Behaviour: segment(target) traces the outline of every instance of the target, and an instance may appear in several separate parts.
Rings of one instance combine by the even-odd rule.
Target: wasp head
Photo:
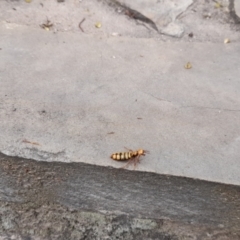
[[[136,152],[138,152],[138,155],[143,155],[144,157],[146,153],[149,153],[149,151],[141,149],[140,149]]]

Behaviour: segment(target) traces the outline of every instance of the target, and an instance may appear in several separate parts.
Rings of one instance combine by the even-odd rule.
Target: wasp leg
[[[126,164],[122,167],[120,168],[123,169],[124,169],[128,167],[134,160],[135,159],[129,159],[127,163],[128,164]]]
[[[125,147],[124,146],[125,149],[131,152],[133,152],[133,150],[129,149]]]
[[[134,168],[135,170],[138,163],[139,165],[140,159],[140,155],[138,155],[134,160]]]

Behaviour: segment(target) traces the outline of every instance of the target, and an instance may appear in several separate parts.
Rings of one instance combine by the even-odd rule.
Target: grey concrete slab
[[[120,37],[93,37],[81,34],[47,32],[43,30],[3,23],[0,28],[0,130],[1,134],[0,149],[5,154],[48,161],[83,162],[105,166],[121,167],[123,163],[115,162],[109,158],[111,153],[124,150],[124,146],[133,149],[143,148],[149,150],[150,154],[144,157],[136,170],[146,171],[190,177],[240,185],[240,94],[239,43],[224,44],[202,43],[166,43],[151,39],[136,39]],[[184,65],[190,60],[192,69],[185,69]]]

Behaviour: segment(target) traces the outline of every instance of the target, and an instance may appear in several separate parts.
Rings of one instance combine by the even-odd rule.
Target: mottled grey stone
[[[178,16],[182,14],[193,2],[193,0],[179,0],[169,1],[141,0],[131,1],[127,0],[119,0],[119,2],[132,9],[139,12],[143,15],[149,19],[151,19],[156,25],[159,31],[164,34],[175,37],[181,37],[183,34],[184,30],[185,29],[176,23],[174,23]]]
[[[172,22],[170,23],[166,26],[166,27],[161,30],[161,33],[167,35],[174,37],[182,37],[184,33],[184,26],[180,24],[175,23],[177,22]]]
[[[235,0],[234,3],[234,7],[236,15],[240,18],[240,1],[239,0]]]
[[[17,239],[21,240],[32,239],[56,239],[60,240],[71,239],[89,239],[93,240],[112,239],[132,240],[137,239],[160,240],[174,240],[191,239],[214,240],[225,239],[238,240],[240,236],[240,208],[239,204],[240,192],[240,187],[170,176],[102,167],[80,163],[53,163],[33,161],[29,159],[13,158],[0,154],[0,183],[4,181],[4,185],[0,185],[0,239]],[[15,195],[10,194],[8,198],[10,188]]]

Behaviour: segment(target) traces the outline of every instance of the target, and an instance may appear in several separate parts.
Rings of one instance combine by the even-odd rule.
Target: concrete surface
[[[18,158],[8,157],[0,154],[0,240],[17,239],[21,240],[32,239],[56,239],[60,240],[71,239],[89,239],[94,240],[113,239],[131,240],[135,239],[144,240],[181,240],[185,239],[192,240],[198,239],[205,240],[240,240],[240,207],[239,203],[240,193],[240,187],[220,184],[178,177],[164,176],[159,174],[138,172],[90,165],[82,163],[56,163],[40,162]]]
[[[139,166],[138,170],[177,175],[227,183],[240,184],[239,163],[240,149],[240,81],[239,54],[240,44],[234,43],[228,45],[205,43],[162,43],[152,39],[106,38],[92,38],[88,36],[69,33],[54,33],[32,28],[10,24],[2,24],[0,29],[2,37],[0,41],[1,49],[0,116],[1,120],[0,129],[2,137],[0,141],[0,151],[6,154],[48,161],[83,162],[105,166],[121,167],[122,163],[112,161],[109,157],[111,153],[124,150],[124,146],[134,149],[143,148],[148,150],[152,153],[145,157]],[[192,69],[185,69],[184,66],[189,60],[192,64]]]
[[[1,134],[0,151],[6,154],[47,161],[82,162],[105,166],[122,167],[123,163],[115,162],[109,158],[112,153],[125,150],[124,146],[132,149],[145,148],[151,153],[143,158],[137,170],[182,176],[240,185],[240,180],[240,109],[239,82],[240,70],[239,66],[240,34],[230,15],[226,10],[226,4],[222,3],[224,7],[217,8],[207,1],[196,1],[176,19],[185,25],[185,33],[182,38],[170,38],[159,33],[149,26],[146,19],[137,19],[126,13],[127,9],[113,1],[100,2],[92,1],[58,3],[54,1],[31,2],[1,1],[1,8],[7,10],[0,13],[0,130]],[[39,26],[45,22],[47,17],[53,24],[47,32]],[[83,33],[77,25],[86,16]],[[192,69],[183,68],[188,61],[192,63]],[[94,27],[97,20],[102,23],[101,29]],[[222,43],[226,37],[230,39],[230,44]]]

